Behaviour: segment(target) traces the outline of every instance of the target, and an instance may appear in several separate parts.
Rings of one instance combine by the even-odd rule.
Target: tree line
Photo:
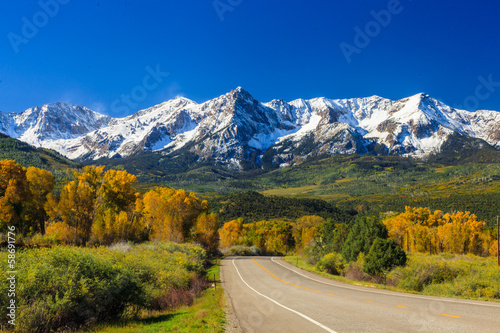
[[[135,191],[134,186],[137,182],[137,177],[125,171],[110,170],[104,171],[104,166],[86,166],[81,170],[72,172],[72,180],[64,184],[59,195],[53,193],[55,183],[53,175],[48,171],[32,167],[26,168],[12,160],[2,160],[0,164],[0,228],[3,233],[9,225],[14,225],[19,233],[26,235],[38,234],[61,243],[77,245],[102,244],[110,244],[122,241],[133,241],[160,240],[180,242],[194,241],[201,243],[210,253],[218,249],[218,218],[216,214],[209,214],[207,201],[199,199],[194,193],[162,187],[151,190],[144,194]]]

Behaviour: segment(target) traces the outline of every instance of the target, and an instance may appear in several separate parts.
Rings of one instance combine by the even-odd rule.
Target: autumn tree
[[[469,212],[458,212],[451,214],[444,214],[439,210],[432,212],[427,208],[419,207],[410,207],[406,206],[405,212],[386,217],[383,222],[387,229],[389,236],[396,241],[397,244],[407,251],[437,253],[442,252],[457,253],[461,254],[466,253],[481,254],[486,252],[491,240],[483,235],[484,222],[477,221],[477,217]]]
[[[2,230],[6,230],[7,225],[15,226],[18,233],[25,234],[30,231],[34,231],[32,227],[36,227],[29,218],[28,211],[28,203],[32,201],[32,196],[26,175],[26,169],[12,160],[4,160],[0,162],[0,223]]]
[[[99,203],[97,199],[97,194],[103,182],[103,174],[104,167],[98,167],[86,166],[81,172],[73,171],[75,179],[64,186],[58,199],[51,194],[48,195],[45,209],[49,218],[49,223],[61,223],[60,229],[70,230],[72,235],[71,242],[76,244],[83,245],[87,243],[91,236],[92,226],[97,213],[97,207]]]
[[[219,220],[217,215],[213,213],[209,214],[203,213],[197,217],[196,224],[196,241],[201,244],[208,254],[212,255],[217,253],[219,245],[219,236],[218,232],[219,226]]]
[[[273,254],[274,253],[281,253],[285,254],[288,250],[292,248],[294,244],[294,240],[292,234],[293,227],[291,222],[279,221],[266,221],[262,223],[263,233],[265,236],[265,247],[260,249],[265,253]]]
[[[147,228],[150,230],[152,238],[156,240],[166,240],[178,242],[183,242],[191,238],[191,230],[195,227],[197,218],[200,214],[208,211],[208,203],[204,200],[200,200],[193,192],[189,193],[183,190],[176,190],[168,188],[159,187],[146,193],[143,198],[143,214]]]
[[[481,221],[477,221],[477,217],[469,212],[458,212],[451,214],[445,214],[443,217],[445,223],[438,228],[438,234],[440,239],[440,243],[444,252],[463,254],[467,253],[478,254],[482,254],[482,241],[481,237],[483,228],[486,224]]]
[[[59,201],[53,195],[49,194],[47,202],[45,206],[49,218],[52,223],[59,223],[66,224],[68,228],[72,230],[73,236],[72,240],[75,244],[84,245],[90,238],[92,225],[95,217],[95,193],[92,187],[84,181],[72,181],[65,185],[61,192]]]
[[[48,200],[45,206],[50,219],[51,223],[62,223],[67,225],[49,229],[52,230],[57,229],[61,235],[70,230],[73,235],[73,243],[84,244],[91,240],[96,243],[107,244],[118,241],[135,240],[143,239],[145,226],[140,216],[142,212],[138,212],[136,201],[138,197],[134,190],[133,185],[137,183],[137,177],[124,171],[109,170],[105,172],[103,166],[87,166],[82,170],[73,172],[75,180],[64,186],[59,199],[49,195]]]
[[[310,243],[314,238],[316,234],[317,228],[326,221],[321,217],[313,215],[308,216],[304,216],[296,220],[296,222],[293,228],[293,235],[295,243],[297,249],[302,249]]]
[[[405,212],[387,217],[382,221],[387,228],[389,236],[396,241],[399,246],[408,251],[437,253],[438,249],[437,228],[445,222],[442,220],[443,213],[439,210],[432,212],[427,208],[423,207],[413,207],[405,206]]]
[[[26,174],[29,188],[32,195],[32,200],[29,205],[30,217],[31,220],[38,225],[38,230],[41,234],[45,234],[45,224],[47,216],[44,206],[47,201],[47,195],[52,192],[55,186],[55,179],[51,172],[34,167],[28,167]]]
[[[129,209],[131,205],[135,203],[136,197],[134,187],[132,186],[138,182],[136,176],[125,171],[109,170],[104,174],[102,184],[97,192],[99,196],[102,196],[102,204],[104,208],[110,208],[116,211],[124,211]]]
[[[239,240],[243,234],[243,219],[239,217],[239,219],[226,222],[223,226],[219,231],[220,238],[222,247],[228,247],[232,246],[237,245]]]
[[[135,242],[145,240],[145,227],[142,219],[132,215],[132,217],[129,212],[123,210],[121,211],[116,211],[112,209],[106,209],[104,213],[98,216],[92,226],[92,237],[91,239],[92,243],[104,244],[108,245],[120,241],[131,241]]]

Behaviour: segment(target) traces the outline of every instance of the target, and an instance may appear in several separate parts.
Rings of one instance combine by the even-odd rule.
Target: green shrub
[[[324,272],[335,275],[340,275],[344,272],[345,264],[341,255],[337,253],[329,253],[324,256],[316,265],[316,267],[319,271]]]
[[[429,294],[440,296],[454,297],[475,298],[494,300],[500,300],[500,271],[496,265],[496,258],[483,258],[472,256],[461,256],[455,256],[451,258],[443,256],[434,256],[430,258],[424,258],[417,256],[410,265],[413,269],[408,274],[412,273],[420,277],[421,284],[420,288],[422,292]],[[422,278],[423,274],[418,272],[418,267],[420,270],[425,263],[426,271],[432,277]],[[400,280],[400,284],[409,282],[408,276],[404,276],[407,280],[404,279]]]
[[[376,238],[372,245],[368,254],[365,258],[365,262],[363,266],[363,272],[373,275],[386,271],[398,266],[404,266],[407,260],[406,253],[397,245],[393,239],[386,239]]]
[[[420,263],[404,269],[398,284],[398,286],[408,290],[419,291],[423,291],[426,286],[433,284],[448,282],[453,280],[459,275],[459,270],[451,267],[447,264],[443,262],[439,262],[437,263]]]
[[[46,235],[36,234],[31,239],[31,240],[33,244],[42,245],[53,245],[60,244],[60,239],[59,241],[56,235],[50,235],[44,234]]]
[[[224,251],[224,255],[229,256],[257,256],[261,255],[261,253],[260,249],[254,246],[236,245],[238,246],[233,246]]]
[[[372,277],[369,275],[363,272],[363,268],[365,260],[365,256],[363,252],[361,252],[358,256],[357,260],[353,262],[350,262],[345,269],[345,273],[344,274],[348,279],[352,279],[362,281],[372,281]]]
[[[93,249],[57,246],[49,249],[37,249],[19,250],[16,255],[17,263],[16,303],[18,307],[16,324],[16,330],[24,332],[47,332],[55,330],[73,330],[96,323],[113,320],[139,309],[158,309],[158,304],[175,304],[171,302],[159,302],[173,297],[175,290],[189,290],[191,282],[204,273],[203,262],[205,258],[204,250],[192,245],[157,242],[131,246],[116,246],[110,249],[103,247]],[[0,298],[1,304],[7,304],[6,293],[2,291]],[[0,252],[0,260],[6,263],[6,252]],[[6,318],[6,310],[3,306],[0,311],[2,318]],[[5,270],[0,273],[0,278],[6,279]],[[2,319],[2,324],[7,323]]]
[[[308,263],[312,265],[316,265],[322,258],[324,255],[324,251],[322,245],[317,242],[312,242],[312,244],[311,244],[304,249],[304,254],[307,259]]]

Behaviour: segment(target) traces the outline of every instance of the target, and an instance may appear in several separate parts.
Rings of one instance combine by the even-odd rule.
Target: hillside
[[[253,191],[249,191],[214,197],[209,200],[211,211],[217,213],[219,216],[221,224],[241,217],[245,223],[267,220],[278,219],[283,219],[294,220],[306,215],[317,215],[326,219],[331,218],[338,222],[344,222],[349,221],[352,217],[331,204],[319,199],[291,198],[272,196],[265,196]]]
[[[363,214],[376,214],[388,211],[403,211],[406,205],[422,206],[449,211],[470,211],[489,224],[493,223],[497,215],[500,202],[500,165],[496,163],[468,163],[453,165],[445,165],[395,157],[341,156],[335,158],[321,159],[297,166],[292,169],[279,169],[253,179],[254,186],[261,188],[261,193],[268,195],[280,195],[307,198],[320,198],[333,203],[344,210],[354,210]]]
[[[247,172],[232,172],[220,167],[205,165],[194,167],[183,173],[181,167],[176,168],[174,162],[183,163],[181,159],[166,159],[156,162],[154,158],[146,158],[132,157],[110,160],[106,164],[114,168],[125,169],[138,175],[141,182],[139,188],[146,190],[157,184],[165,184],[177,188],[183,188],[200,193],[207,198],[252,190],[268,196],[283,196],[297,198],[322,199],[346,211],[354,211],[365,214],[375,214],[388,211],[403,211],[406,205],[423,206],[450,211],[471,211],[491,224],[498,213],[496,207],[500,207],[500,165],[497,163],[499,152],[487,145],[482,148],[466,150],[456,153],[448,149],[440,156],[439,164],[433,156],[427,161],[394,156],[350,155],[311,158],[299,165],[281,168],[272,171],[254,170]],[[240,217],[232,209],[229,218]],[[244,200],[239,200],[237,205],[249,206]],[[273,218],[279,216],[266,214],[258,217]]]
[[[19,140],[11,138],[0,133],[0,160],[7,159],[11,159],[26,167],[33,166],[51,171],[55,176],[57,180],[61,180],[62,178],[66,178],[66,169],[71,169],[80,167],[79,163],[75,162],[52,150],[43,148],[37,148],[30,145]]]

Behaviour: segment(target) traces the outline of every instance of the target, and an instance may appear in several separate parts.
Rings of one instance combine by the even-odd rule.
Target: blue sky
[[[241,85],[260,101],[266,102],[277,97],[287,100],[318,97],[345,98],[377,95],[396,100],[422,91],[450,105],[470,109],[500,109],[500,2],[496,1],[358,0],[286,0],[184,0],[180,1],[126,0],[43,0],[39,1],[1,1],[0,9],[0,111],[18,112],[30,107],[60,101],[83,106],[114,116],[124,116],[177,96],[183,96],[201,102],[223,94]]]

